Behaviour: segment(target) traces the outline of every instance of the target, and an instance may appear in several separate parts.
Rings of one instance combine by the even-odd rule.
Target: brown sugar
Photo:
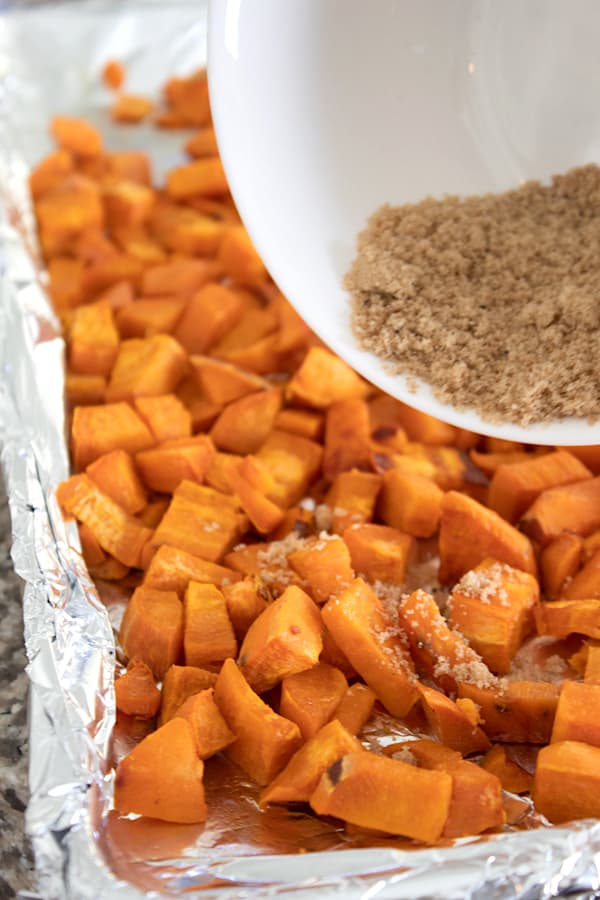
[[[600,166],[588,165],[554,177],[548,186],[534,181],[508,192],[464,198],[427,199],[417,204],[379,208],[358,240],[358,254],[345,281],[353,296],[353,330],[361,346],[382,358],[394,371],[426,380],[440,400],[459,408],[473,408],[490,421],[508,421],[523,425],[570,416],[595,419],[600,415]]]

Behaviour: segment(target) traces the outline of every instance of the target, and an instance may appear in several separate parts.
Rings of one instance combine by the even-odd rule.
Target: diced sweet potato
[[[454,443],[457,432],[456,428],[425,413],[399,402],[397,417],[410,440],[430,444],[448,445]]]
[[[426,717],[434,735],[441,743],[466,755],[488,749],[490,745],[489,739],[478,725],[473,723],[462,709],[456,703],[441,692],[422,685],[420,689],[421,699]]]
[[[193,823],[205,821],[207,813],[204,796],[203,777],[204,767],[196,752],[192,730],[186,719],[173,719],[145,738],[119,763],[116,770],[114,800],[115,808],[122,814],[135,813],[170,822],[181,823]]]
[[[103,303],[80,307],[74,311],[69,338],[69,366],[74,373],[85,374],[108,375],[111,371],[119,350],[119,335],[115,326],[111,308]]]
[[[415,537],[429,538],[437,531],[441,514],[443,491],[430,479],[416,475],[410,475],[399,469],[392,469],[384,475],[378,503],[378,512],[384,523]]]
[[[600,748],[576,741],[561,741],[542,748],[538,754],[532,794],[536,809],[554,824],[560,824],[571,820],[600,817],[600,792],[598,788],[598,774],[600,770]]]
[[[411,659],[404,646],[403,637],[387,615],[382,603],[366,582],[356,578],[349,587],[329,600],[322,609],[323,620],[337,644],[356,670],[372,689],[380,700],[392,715],[403,717],[418,699],[417,686]]]
[[[529,508],[521,520],[521,529],[534,540],[544,546],[565,531],[573,532],[584,537],[600,527],[600,476],[560,487],[553,488],[543,491]]]
[[[172,664],[177,662],[181,652],[183,640],[183,607],[176,593],[150,589],[146,587],[139,587],[132,594],[124,614],[120,630],[120,641],[124,652],[128,658],[138,657],[146,663],[158,679],[162,678]]]
[[[75,467],[81,471],[97,458],[115,449],[121,449],[131,453],[151,447],[155,442],[152,435],[142,420],[126,402],[94,406],[76,407],[73,412],[71,435],[71,446]]]
[[[272,430],[267,436],[255,457],[269,470],[276,484],[269,498],[284,508],[291,506],[300,500],[319,471],[323,452],[320,445],[311,440],[279,430]]]
[[[344,531],[343,539],[349,550],[352,566],[355,572],[363,576],[371,582],[378,581],[395,584],[403,584],[406,574],[407,566],[416,554],[416,544],[413,537],[388,526],[367,523],[352,526]]]
[[[118,90],[123,84],[125,77],[125,71],[122,64],[117,60],[111,59],[106,62],[102,68],[101,76],[104,83],[110,90]]]
[[[221,273],[221,267],[213,260],[186,258],[177,258],[168,262],[147,268],[144,272],[142,280],[141,293],[146,296],[157,295],[179,294],[188,295],[198,290],[205,285],[218,279]]]
[[[586,563],[572,578],[561,593],[561,599],[568,600],[580,600],[600,597],[600,550],[599,548]],[[576,539],[577,536],[571,535],[561,535],[560,538],[570,537]]]
[[[193,437],[188,437],[165,441],[153,448],[136,454],[135,461],[143,481],[150,490],[172,494],[183,480],[202,483],[215,453],[214,445],[208,435],[198,435]]]
[[[565,600],[549,601],[538,606],[535,611],[538,634],[543,635],[551,635],[557,638],[565,638],[572,634],[583,634],[595,639],[600,639],[600,599],[583,599],[581,600]]]
[[[157,443],[191,436],[191,415],[175,394],[167,394],[148,397],[139,397],[134,399],[134,407],[149,428]]]
[[[600,684],[600,643],[592,640],[588,642],[587,650],[587,654],[584,673],[584,679],[585,683],[596,684]]]
[[[133,658],[129,663],[126,672],[115,681],[115,696],[117,709],[124,714],[144,718],[152,718],[157,714],[161,700],[161,694],[155,683],[151,669],[144,661],[138,658]]]
[[[213,584],[221,588],[226,584],[236,581],[240,578],[239,574],[230,569],[202,559],[176,547],[169,546],[165,544],[157,549],[144,576],[144,585],[158,590],[169,591],[174,591],[182,598],[190,581],[194,581],[207,584]]]
[[[318,409],[325,409],[334,403],[350,397],[363,398],[367,392],[367,385],[346,363],[329,351],[321,347],[315,346],[310,348],[301,366],[297,369],[287,387],[288,399]]]
[[[277,317],[272,309],[252,302],[247,299],[248,295],[242,291],[237,291],[238,298],[245,303],[241,317],[229,331],[222,336],[218,344],[212,348],[213,355],[227,359],[243,368],[250,368],[253,372],[255,367],[249,367],[240,362],[237,353],[255,345],[263,339],[275,333],[277,326]]]
[[[484,769],[498,777],[504,790],[517,794],[528,793],[532,790],[533,776],[512,760],[505,746],[495,744],[486,754],[481,764]]]
[[[308,592],[317,603],[324,603],[334,594],[344,589],[352,582],[354,575],[347,546],[340,537],[308,537],[305,547],[294,551],[288,555],[288,564],[306,584]]]
[[[287,432],[312,440],[318,440],[321,436],[323,432],[324,422],[322,414],[313,411],[287,408],[280,411],[275,419],[274,428],[282,431]]]
[[[260,797],[260,804],[263,808],[271,803],[283,803],[308,802],[325,771],[338,760],[350,753],[362,750],[360,743],[336,720],[325,725],[296,752],[287,765],[263,791]]]
[[[560,741],[580,741],[600,748],[600,724],[596,712],[600,698],[600,685],[589,683],[582,683],[565,681],[562,685],[558,701],[551,738],[552,743]]]
[[[240,505],[257,531],[262,534],[266,534],[272,531],[280,524],[284,516],[283,511],[266,496],[264,488],[256,482],[256,476],[262,468],[261,474],[267,474],[268,486],[273,486],[274,482],[269,473],[256,463],[253,457],[248,456],[240,461],[232,461],[226,466],[225,473],[229,488],[239,499]]]
[[[126,94],[119,94],[110,111],[111,118],[117,122],[133,124],[139,123],[148,117],[152,111],[153,107],[152,101],[148,98],[140,95]]]
[[[241,225],[234,225],[227,230],[219,248],[218,259],[227,275],[237,284],[251,287],[259,284],[266,278],[266,269],[246,231]]]
[[[496,471],[490,483],[488,499],[490,507],[511,523],[515,523],[544,490],[570,484],[590,477],[591,473],[576,457],[566,451],[557,451],[520,462],[500,466]]]
[[[190,297],[184,311],[174,332],[174,336],[189,353],[204,354],[211,348],[239,321],[243,311],[243,301],[238,293],[222,285],[208,283]],[[207,395],[210,402],[226,402],[213,400]]]
[[[485,559],[470,572],[466,573],[455,587],[451,596],[450,625],[464,635],[472,648],[479,654],[491,671],[497,674],[505,674],[509,671],[513,657],[527,636],[535,627],[534,611],[539,599],[539,588],[536,579],[531,575],[491,559]]]
[[[197,132],[189,138],[185,144],[185,149],[188,154],[195,158],[201,158],[214,156],[218,155],[218,147],[215,132],[213,126],[207,126],[200,131]]]
[[[73,171],[74,164],[72,156],[69,151],[60,148],[45,156],[31,171],[29,177],[29,188],[34,201],[40,198],[43,194],[57,186],[65,177]]]
[[[381,486],[381,476],[373,473],[354,471],[340,473],[335,479],[325,497],[325,504],[330,508],[332,516],[331,529],[335,534],[342,534],[349,528],[369,521],[373,518],[376,502]]]
[[[224,405],[239,399],[247,395],[270,387],[269,382],[265,379],[222,360],[215,359],[207,356],[195,355],[189,359],[199,385],[204,395],[211,402]]]
[[[512,681],[503,688],[488,688],[462,682],[458,684],[458,693],[460,698],[469,698],[480,707],[483,729],[491,740],[498,741],[520,743],[545,744],[550,740],[558,699],[559,689],[556,684],[542,682]]]
[[[83,280],[84,268],[81,260],[55,256],[50,261],[48,265],[49,291],[51,299],[56,310],[71,309],[81,303],[83,296]]]
[[[325,424],[325,444],[323,462],[323,473],[326,478],[332,479],[342,472],[354,469],[370,471],[371,467],[370,422],[367,404],[362,398],[350,397],[332,404],[327,410]]]
[[[358,682],[348,688],[335,713],[334,717],[350,734],[355,735],[359,733],[370,717],[376,698],[374,691],[366,685]]]
[[[242,454],[255,453],[264,442],[272,428],[276,416],[281,406],[282,400],[281,390],[276,387],[246,396],[227,405],[213,426],[210,433],[215,444],[219,449],[234,453]]]
[[[442,583],[454,583],[468,571],[489,557],[531,574],[536,575],[536,561],[530,541],[496,513],[469,497],[454,491],[444,494],[441,509],[441,518],[439,542],[440,562],[439,578]]]
[[[102,492],[119,504],[127,513],[134,515],[142,511],[147,503],[146,493],[135,468],[131,455],[123,450],[113,450],[97,459],[86,468],[86,473]]]
[[[149,337],[162,332],[172,332],[183,313],[185,305],[185,299],[175,296],[167,296],[148,299],[140,298],[118,310],[115,317],[121,338],[142,338]]]
[[[240,649],[239,660],[240,669],[251,687],[258,693],[268,690],[287,676],[309,669],[317,663],[322,649],[322,623],[318,608],[306,593],[292,585],[286,589],[278,599],[269,605],[251,625]]]
[[[171,336],[162,334],[142,339],[133,338],[122,342],[106,391],[107,400],[111,401],[130,400],[137,397],[172,393],[184,374],[187,358],[183,349]]]
[[[540,553],[539,558],[541,580],[545,596],[551,600],[556,599],[560,594],[565,582],[573,577],[579,568],[583,554],[583,541],[580,536],[566,532],[557,537],[544,547]]]
[[[167,175],[166,188],[168,195],[175,199],[180,199],[195,195],[218,196],[227,193],[228,189],[226,178],[221,161],[219,157],[211,157],[204,159],[199,159],[171,169]]]
[[[233,743],[236,738],[228,726],[220,712],[214,700],[214,688],[208,688],[188,697],[175,713],[175,717],[186,719],[190,725],[193,733],[197,753],[200,759],[206,759]]]
[[[106,385],[106,379],[104,376],[88,375],[80,375],[67,372],[65,379],[65,390],[68,408],[72,410],[77,407],[82,406],[102,404],[105,395]]]
[[[51,134],[60,146],[80,157],[98,156],[102,150],[102,141],[99,132],[88,122],[81,118],[62,116],[55,116],[51,119],[50,126]]]
[[[359,826],[413,838],[426,842],[436,841],[441,835],[449,813],[453,779],[445,772],[420,769],[396,760],[358,750],[336,761],[326,770],[310,799],[311,807],[320,815],[332,815]]]
[[[267,607],[267,603],[259,579],[248,578],[243,580],[238,580],[234,583],[222,585],[222,590],[226,601],[228,613],[232,623],[236,637],[239,642],[243,640],[250,626]],[[238,573],[232,573],[236,578],[240,577]]]
[[[200,69],[185,77],[171,77],[164,86],[164,94],[170,112],[175,114],[179,123],[176,127],[204,127],[210,120],[210,109],[207,78],[205,69]]]
[[[217,678],[217,674],[194,666],[182,666],[174,664],[165,673],[162,686],[159,725],[163,724],[172,718],[187,698],[207,689],[214,687]]]
[[[228,658],[224,663],[216,682],[214,698],[231,731],[236,735],[236,741],[224,750],[225,754],[236,763],[255,781],[261,785],[269,784],[287,764],[302,742],[298,726],[273,711],[251,688],[234,661]]]
[[[76,475],[60,484],[57,490],[57,498],[63,510],[88,526],[103,549],[126,566],[139,567],[142,550],[152,536],[151,530],[144,527],[134,518],[108,496],[102,493],[92,480],[86,475]]]
[[[191,581],[186,590],[184,601],[184,635],[183,640],[186,665],[196,666],[200,667],[236,656],[237,650],[237,643],[223,594],[215,585]]]
[[[334,715],[348,688],[346,679],[341,671],[320,661],[310,669],[285,677],[281,683],[280,713],[298,725],[304,739],[307,740],[315,735]]]

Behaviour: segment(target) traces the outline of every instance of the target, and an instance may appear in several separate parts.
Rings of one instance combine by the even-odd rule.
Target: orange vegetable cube
[[[537,759],[532,796],[537,810],[554,824],[560,824],[571,820],[600,817],[600,793],[598,789],[598,775],[600,764],[600,748],[576,741],[561,741],[550,745],[541,749]]]
[[[243,308],[242,300],[236,292],[218,284],[209,283],[200,288],[187,302],[184,312],[173,335],[189,353],[198,354],[206,353],[210,349],[239,321]],[[207,399],[213,399],[207,395]]]
[[[543,491],[532,504],[523,517],[521,523],[522,530],[534,540],[544,546],[565,531],[569,531],[584,537],[600,527],[600,476]]]
[[[131,596],[122,620],[119,637],[124,653],[129,659],[138,657],[144,661],[159,680],[167,671],[179,658],[183,643],[183,607],[176,593],[172,592],[154,590],[146,587],[138,587]]]
[[[370,717],[376,698],[374,691],[366,685],[357,682],[348,688],[335,713],[334,717],[350,734],[355,735],[359,733]]]
[[[282,403],[282,393],[280,388],[276,387],[245,396],[227,405],[213,426],[210,433],[215,444],[219,449],[234,453],[243,454],[254,453],[263,444],[272,428],[273,423]]]
[[[539,557],[541,579],[545,596],[550,600],[557,599],[566,581],[574,576],[580,566],[584,550],[583,541],[580,536],[566,532],[554,539],[541,550]]]
[[[310,799],[310,804],[317,814],[335,816],[355,825],[430,842],[436,841],[441,835],[449,813],[452,788],[452,777],[443,771],[429,771],[369,752],[359,751],[349,754],[336,761],[326,770]]]
[[[143,480],[150,490],[172,494],[184,479],[199,483],[203,481],[215,451],[212,441],[206,434],[165,441],[153,448],[136,454],[136,464]]]
[[[581,461],[567,451],[560,450],[520,462],[499,466],[490,482],[488,500],[490,507],[511,523],[515,523],[541,493],[546,490],[590,478],[591,473]]]
[[[190,581],[212,584],[222,588],[227,584],[235,582],[240,578],[239,574],[230,569],[202,559],[178,548],[164,544],[157,549],[146,571],[144,578],[144,586],[163,591],[174,591],[182,598]]]
[[[157,395],[171,393],[181,379],[185,370],[187,358],[183,349],[171,336],[162,334],[142,339],[133,338],[122,342],[119,351],[106,392],[108,401],[128,400],[140,396]]]
[[[114,450],[97,459],[86,468],[86,473],[105,495],[110,497],[128,513],[134,515],[144,509],[147,503],[147,497],[134,465],[131,455],[123,450]]]
[[[238,296],[246,301],[246,306],[236,324],[220,340],[212,349],[213,355],[227,359],[243,368],[251,368],[239,362],[236,355],[237,351],[244,351],[275,332],[278,326],[277,316],[271,308],[258,305],[254,302],[248,302],[246,293],[238,290]]]
[[[591,557],[581,569],[575,574],[570,582],[566,586],[561,594],[561,598],[567,600],[580,600],[600,597],[600,549],[595,551]],[[568,537],[578,537],[573,535]],[[559,537],[565,537],[564,534]]]
[[[274,425],[275,429],[294,434],[312,440],[319,440],[323,431],[324,423],[322,414],[306,410],[294,409],[282,409],[276,418]]]
[[[157,443],[191,436],[191,417],[189,412],[175,394],[168,394],[149,397],[138,397],[134,399],[134,407],[150,430]]]
[[[354,469],[370,471],[372,467],[371,462],[370,424],[368,406],[364,400],[356,397],[350,397],[332,404],[326,412],[325,429],[325,442],[323,462],[323,473],[326,478],[332,479],[342,472]]]
[[[535,611],[537,628],[540,635],[551,635],[557,638],[565,638],[572,634],[583,634],[595,639],[600,639],[600,599],[565,600],[549,601],[539,605]]]
[[[600,685],[596,684],[565,681],[561,687],[551,738],[552,743],[560,741],[581,741],[585,743],[600,747],[600,724],[596,716],[597,705],[600,699]]]
[[[227,725],[214,700],[214,688],[209,688],[193,695],[186,699],[176,712],[175,717],[186,719],[191,726],[198,756],[203,760],[208,758],[228,746],[237,739]]]
[[[341,359],[322,347],[316,346],[310,348],[304,360],[293,376],[287,387],[287,396],[290,401],[295,401],[317,409],[325,409],[334,403],[350,397],[364,398],[368,389],[366,383]]]
[[[186,664],[200,667],[235,656],[237,652],[237,643],[229,617],[225,600],[220,590],[214,584],[206,584],[190,581],[186,590],[184,601],[184,651]]]
[[[59,146],[80,157],[98,156],[102,150],[102,140],[98,131],[88,122],[80,118],[63,116],[54,116],[50,123],[50,131]]]
[[[441,514],[443,493],[439,487],[429,479],[418,475],[405,473],[400,469],[392,469],[384,474],[378,505],[378,512],[385,524],[416,537],[426,538],[432,536],[438,529]]]
[[[533,776],[522,768],[510,757],[508,749],[496,743],[486,754],[481,764],[484,769],[499,777],[503,790],[518,794],[531,792],[533,784]]]
[[[163,679],[159,725],[163,724],[173,718],[178,710],[188,698],[204,690],[214,687],[217,679],[216,673],[201,668],[190,666],[184,666],[173,664],[166,672]]]
[[[57,186],[65,177],[73,171],[73,158],[67,150],[60,148],[45,156],[31,171],[29,177],[29,186],[31,194],[34,200],[39,199],[43,194]]]
[[[211,402],[223,405],[239,399],[251,393],[269,388],[270,384],[266,379],[224,361],[205,356],[195,355],[190,358],[190,362],[203,395]]]
[[[247,457],[240,462],[233,462],[226,468],[226,476],[230,489],[239,499],[240,505],[258,532],[265,534],[271,531],[279,525],[283,519],[284,515],[283,511],[264,495],[263,491],[248,477],[248,469],[252,470],[252,457]]]
[[[122,178],[142,184],[150,186],[152,182],[150,159],[147,153],[143,151],[131,150],[116,151],[108,152],[104,155],[108,174],[117,178]]]
[[[325,725],[294,754],[287,765],[263,791],[260,796],[260,806],[264,807],[271,803],[284,803],[307,802],[317,786],[323,774],[338,760],[350,753],[362,750],[360,743],[336,720]]]
[[[313,441],[278,430],[270,430],[255,457],[271,474],[276,484],[268,498],[283,508],[294,505],[304,496],[310,484],[319,472],[322,458],[322,447]]]
[[[191,156],[195,158],[201,158],[214,156],[218,155],[218,147],[213,126],[207,126],[188,139],[184,146],[185,151]]]
[[[228,192],[228,185],[221,161],[219,157],[201,158],[172,169],[167,173],[166,186],[167,195],[175,199],[182,199],[192,195],[219,196]]]
[[[221,273],[220,267],[212,260],[184,258],[178,258],[168,262],[150,267],[145,270],[142,280],[142,294],[147,296],[154,295],[181,294],[191,294],[210,282],[217,280]]]
[[[115,449],[122,449],[131,453],[154,446],[155,440],[142,420],[126,402],[95,406],[76,407],[73,412],[71,435],[71,447],[75,467],[79,470],[84,469],[97,458]]]
[[[343,532],[343,539],[349,551],[352,565],[355,572],[363,576],[370,582],[378,581],[395,584],[403,584],[408,566],[416,555],[416,544],[413,537],[388,526],[366,523],[351,526]]]
[[[110,373],[119,351],[119,334],[115,325],[112,310],[108,305],[94,304],[80,307],[74,311],[69,338],[69,366],[73,372],[81,374],[106,375]]]
[[[347,472],[342,472],[335,478],[325,497],[325,503],[332,512],[331,531],[337,534],[343,534],[346,530],[354,525],[359,525],[368,521],[374,516],[376,501],[380,491],[382,482],[380,475],[366,472],[353,471]]]
[[[490,745],[489,739],[478,725],[473,723],[460,706],[441,692],[421,685],[420,689],[422,705],[429,725],[436,738],[447,747],[459,751],[462,755],[467,755],[488,749]]]
[[[288,564],[307,585],[307,590],[317,604],[325,603],[333,595],[349,586],[354,578],[349,551],[342,538],[322,534],[321,536],[308,538],[304,547],[294,551],[288,555]]]
[[[104,83],[110,90],[118,90],[124,82],[125,76],[125,71],[123,65],[117,60],[108,60],[104,65],[101,72],[101,76]]]
[[[281,683],[280,713],[298,725],[304,739],[307,740],[312,737],[332,718],[347,690],[348,686],[346,679],[341,671],[323,662],[319,663],[311,668],[285,677]]]
[[[49,291],[54,307],[59,311],[65,308],[71,308],[76,306],[81,302],[83,294],[83,265],[81,260],[58,256],[51,259],[48,265],[49,285]]]
[[[116,771],[114,801],[116,810],[123,814],[135,813],[170,822],[183,823],[203,822],[206,818],[207,812],[204,798],[203,775],[203,762],[197,757],[192,729],[186,719],[174,719],[144,738],[118,765]]]
[[[388,616],[382,603],[366,582],[356,578],[347,589],[333,596],[322,609],[323,622],[332,634],[334,640],[356,670],[391,714],[401,718],[409,711],[418,698],[416,680],[411,659],[404,645],[403,635],[393,624]]]
[[[232,225],[225,233],[219,249],[218,259],[227,275],[231,278],[234,283],[251,287],[260,284],[266,277],[266,269],[247,232],[241,225]]]
[[[267,601],[263,595],[265,591],[261,591],[260,582],[254,579],[235,580],[231,578],[234,583],[220,585],[226,601],[227,610],[233,626],[236,637],[239,642],[243,640],[250,626],[267,607]],[[239,573],[231,573],[239,579]]]
[[[454,444],[457,436],[457,429],[453,426],[439,420],[419,410],[413,408],[398,401],[399,408],[397,415],[400,424],[410,440],[433,445],[445,445]]]
[[[129,663],[126,673],[117,679],[115,683],[115,696],[117,709],[124,714],[145,718],[153,718],[159,710],[161,699],[161,694],[155,683],[153,675],[151,670],[144,661],[138,658],[133,658]]]
[[[114,121],[124,123],[139,123],[148,117],[152,111],[153,107],[152,101],[148,98],[140,95],[124,94],[119,94],[110,111],[110,115]]]
[[[171,111],[176,114],[180,122],[179,127],[204,127],[210,121],[210,108],[206,72],[203,68],[186,77],[174,77],[169,79],[164,87],[165,99]]]
[[[276,713],[254,692],[233,660],[229,659],[224,662],[215,685],[214,698],[231,731],[236,735],[236,741],[224,750],[225,754],[242,768],[253,780],[262,785],[267,784],[285,767],[302,742],[298,726]]]
[[[556,684],[543,682],[511,681],[503,687],[484,687],[464,682],[458,684],[458,697],[470,699],[480,707],[482,728],[491,740],[518,743],[546,744],[550,739],[558,700],[559,688]]]
[[[65,392],[69,409],[73,409],[80,406],[101,404],[103,402],[106,388],[106,380],[104,376],[94,375],[81,375],[67,372],[65,378]]]

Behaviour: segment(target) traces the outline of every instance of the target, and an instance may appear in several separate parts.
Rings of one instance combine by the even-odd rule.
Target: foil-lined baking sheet
[[[210,814],[206,825],[182,826],[118,816],[111,809],[111,757],[123,752],[136,735],[116,729],[113,684],[115,653],[111,617],[121,601],[115,588],[98,593],[82,564],[76,529],[63,522],[52,491],[68,472],[63,405],[63,344],[56,319],[45,296],[27,187],[28,168],[50,149],[46,123],[51,113],[84,114],[102,130],[111,149],[144,148],[152,154],[156,177],[181,160],[182,135],[160,132],[149,126],[112,126],[107,111],[111,99],[100,83],[99,72],[106,59],[117,58],[126,65],[129,91],[155,95],[169,75],[187,73],[206,62],[206,2],[185,2],[84,0],[77,2],[0,5],[0,438],[14,531],[13,559],[24,582],[25,635],[31,683],[30,750],[30,803],[26,819],[39,871],[41,897],[105,900],[182,895],[201,898],[293,897],[396,898],[531,898],[592,893],[600,888],[600,822],[580,823],[568,828],[542,828],[526,801],[513,798],[512,822],[524,829],[432,849],[412,849],[411,842],[374,837],[310,815],[304,808],[258,810],[256,787],[226,759],[213,759],[206,790]],[[378,743],[391,726],[381,722],[366,737]]]

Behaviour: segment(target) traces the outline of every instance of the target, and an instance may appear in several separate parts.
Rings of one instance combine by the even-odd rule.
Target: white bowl
[[[349,324],[349,299],[341,283],[355,255],[356,237],[373,211],[385,202],[397,204],[446,193],[467,194],[512,188],[522,179],[541,178],[600,158],[600,120],[596,87],[600,82],[600,4],[594,0],[454,0],[213,0],[209,25],[209,78],[215,128],[231,189],[247,229],[276,283],[317,333],[367,379],[407,403],[461,427],[510,439],[559,445],[600,443],[600,425],[573,418],[526,428],[487,422],[472,410],[461,411],[437,401],[424,383],[412,394],[404,377],[389,374],[377,357],[358,348]]]

